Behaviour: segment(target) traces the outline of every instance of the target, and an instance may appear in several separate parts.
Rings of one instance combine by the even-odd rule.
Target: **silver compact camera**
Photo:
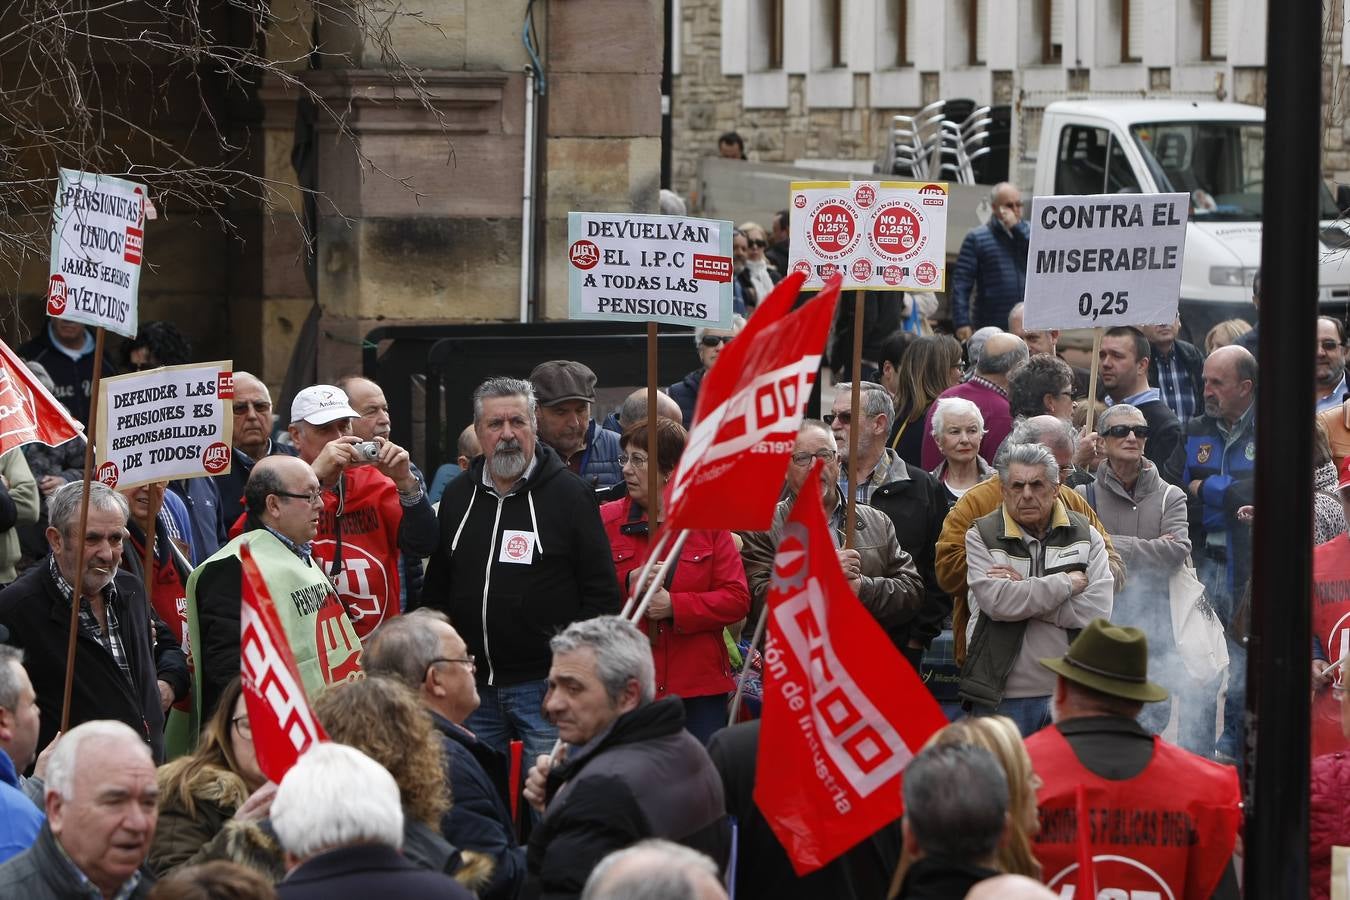
[[[373,462],[377,460],[379,455],[380,445],[374,441],[366,441],[353,445],[353,446],[359,457],[366,462]]]

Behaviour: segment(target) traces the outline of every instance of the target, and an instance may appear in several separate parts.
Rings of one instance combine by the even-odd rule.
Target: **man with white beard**
[[[552,655],[548,639],[575,621],[617,613],[623,604],[608,543],[591,487],[570,473],[554,451],[536,440],[537,402],[530,381],[493,377],[474,390],[474,428],[484,453],[463,477],[454,480],[446,489],[439,508],[439,546],[430,559],[422,596],[423,604],[443,611],[465,641],[482,704],[463,724],[483,742],[505,754],[512,739],[523,740],[527,759],[552,752],[556,728],[544,719],[542,707]]]

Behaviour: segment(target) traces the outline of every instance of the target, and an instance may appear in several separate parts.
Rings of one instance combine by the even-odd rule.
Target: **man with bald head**
[[[223,522],[234,523],[242,515],[244,486],[256,461],[274,454],[296,456],[294,447],[272,441],[273,405],[268,387],[255,376],[245,371],[234,372],[233,427],[232,437],[233,451],[230,470],[213,478],[219,491]]]
[[[609,416],[604,423],[605,428],[620,434],[639,421],[647,419],[648,403],[648,390],[644,387],[633,391],[627,396],[617,412]],[[658,417],[668,418],[677,423],[683,423],[683,413],[678,403],[663,389],[657,392],[657,403]]]
[[[1007,332],[999,332],[989,337],[984,346],[974,373],[970,379],[943,392],[939,398],[956,397],[972,401],[980,408],[986,429],[979,454],[992,466],[996,451],[1011,430],[1012,420],[1008,398],[1009,378],[1013,372],[1027,362],[1029,355],[1027,344],[1020,338]],[[928,409],[923,428],[922,468],[931,472],[944,458],[932,434],[932,416],[938,406],[935,402]]]
[[[187,585],[190,631],[197,671],[195,698],[203,718],[211,713],[226,683],[239,674],[241,634],[240,613],[242,574],[239,549],[247,543],[271,595],[307,692],[312,698],[326,684],[345,679],[359,671],[360,641],[328,578],[313,558],[311,548],[323,509],[323,497],[315,471],[300,458],[272,455],[254,465],[245,489],[247,513],[243,531],[192,572]]]
[[[966,340],[974,329],[993,325],[1001,328],[1008,324],[1010,310],[1023,299],[1031,227],[1022,219],[1021,195],[1015,185],[1004,182],[994,186],[990,195],[992,210],[988,222],[968,233],[962,244],[951,278],[951,312],[958,339]],[[972,309],[972,292],[975,300]]]

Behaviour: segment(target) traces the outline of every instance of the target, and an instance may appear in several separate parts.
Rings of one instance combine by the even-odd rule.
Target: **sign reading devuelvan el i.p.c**
[[[570,212],[568,218],[569,318],[602,321],[655,322],[726,329],[731,328],[732,302],[732,222],[675,216],[616,213]]]
[[[1108,328],[1119,325],[1171,324],[1177,314],[1190,198],[1185,193],[1069,196],[1043,196],[1034,198],[1030,219],[1031,233],[1024,296],[1024,322],[1027,329]]]
[[[144,246],[146,188],[139,184],[120,178],[61,168],[53,210],[52,243],[47,304],[48,315],[103,328],[134,339],[138,329],[137,297]]]

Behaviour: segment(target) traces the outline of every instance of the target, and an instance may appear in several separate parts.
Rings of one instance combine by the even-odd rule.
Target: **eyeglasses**
[[[298,493],[278,491],[272,493],[277,496],[295,499],[306,500],[311,504],[322,503],[323,499],[323,495],[322,490],[317,489],[308,493]]]
[[[805,467],[811,464],[813,460],[818,459],[827,462],[835,459],[839,456],[835,450],[824,449],[813,453],[801,452],[793,453],[791,457],[792,463],[799,467]]]
[[[711,348],[726,344],[732,340],[732,336],[725,336],[705,335],[699,339],[701,346]]]
[[[473,654],[469,654],[466,658],[434,658],[427,663],[428,670],[433,666],[439,663],[457,663],[462,664],[471,670],[476,669],[476,659]]]
[[[837,413],[825,414],[822,418],[826,425],[832,426],[836,420],[843,426],[848,426],[851,422],[851,411],[845,411]]]
[[[621,468],[631,463],[635,469],[645,469],[648,462],[648,457],[644,455],[632,455],[622,454],[617,457],[617,461]]]
[[[244,715],[231,718],[231,724],[238,732],[241,738],[251,739],[251,727],[248,715]]]
[[[272,408],[272,403],[268,401],[246,401],[235,401],[232,405],[234,415],[246,415],[250,409],[260,414],[266,414],[270,412]]]
[[[757,239],[753,239],[748,241],[749,246],[759,248],[767,248],[768,244],[767,240]]]
[[[1143,424],[1122,424],[1110,427],[1102,432],[1104,436],[1118,439],[1123,438],[1132,431],[1138,439],[1145,439],[1149,436],[1150,430],[1148,426]]]
[[[1342,345],[1338,342],[1330,340],[1324,340],[1319,342],[1319,347],[1322,351],[1333,352],[1341,348]]]

